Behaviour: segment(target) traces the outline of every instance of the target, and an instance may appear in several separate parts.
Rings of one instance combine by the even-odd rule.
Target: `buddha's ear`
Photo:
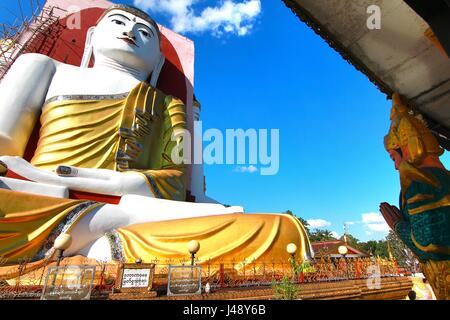
[[[83,56],[80,67],[84,68],[88,68],[90,63],[93,51],[92,42],[92,37],[94,33],[95,29],[95,27],[90,27],[87,32],[85,46]]]
[[[150,85],[155,88],[156,88],[157,83],[160,73],[165,62],[165,58],[163,54],[161,52],[160,57],[160,58],[153,71],[151,75],[150,81]]]

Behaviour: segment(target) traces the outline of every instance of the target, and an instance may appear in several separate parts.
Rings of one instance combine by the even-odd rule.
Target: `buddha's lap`
[[[296,218],[288,215],[256,214],[225,214],[220,215],[136,224],[117,229],[107,235],[116,241],[110,242],[114,248],[113,252],[122,252],[121,259],[131,261],[140,258],[145,261],[157,259],[188,259],[187,243],[191,240],[197,240],[202,244],[197,256],[202,260],[256,260],[289,259],[285,250],[287,243],[295,243],[303,255],[309,251],[308,239],[302,227]],[[0,189],[0,225],[3,231],[3,236],[0,240],[0,255],[13,260],[36,255],[45,246],[49,247],[51,241],[63,230],[76,224],[84,214],[82,210],[89,211],[89,206],[101,205],[80,200],[63,199],[40,196]],[[29,239],[29,243],[25,243],[25,239]],[[11,235],[7,235],[9,229]]]

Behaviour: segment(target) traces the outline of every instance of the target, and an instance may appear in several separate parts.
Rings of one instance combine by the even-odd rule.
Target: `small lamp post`
[[[293,276],[294,278],[295,276],[295,254],[297,250],[297,246],[293,243],[289,243],[286,247],[286,251],[291,255],[291,265]]]
[[[188,249],[191,254],[191,265],[194,266],[195,260],[195,254],[199,251],[200,247],[200,243],[196,240],[193,240],[188,243]]]
[[[339,246],[338,249],[339,255],[340,253],[343,257],[344,259],[347,253],[348,253],[348,249],[347,246],[343,245]]]
[[[54,248],[56,249],[57,255],[57,262],[56,266],[59,266],[63,258],[64,251],[68,249],[72,243],[72,238],[70,234],[63,233],[57,237],[54,243]]]
[[[297,250],[297,246],[293,243],[289,243],[286,248],[286,251],[290,254],[293,261],[295,261],[295,254]]]
[[[342,245],[338,247],[338,253],[341,254],[344,260],[346,271],[347,278],[350,278],[349,275],[347,262],[345,261],[345,257],[348,252],[348,250],[347,246],[343,245]]]
[[[57,255],[57,259],[56,266],[59,267],[61,262],[63,258],[64,251],[68,249],[72,243],[72,239],[71,235],[64,233],[55,238],[54,246],[53,246],[56,250]],[[52,287],[54,287],[56,282],[56,278],[58,273],[56,270],[52,281]]]

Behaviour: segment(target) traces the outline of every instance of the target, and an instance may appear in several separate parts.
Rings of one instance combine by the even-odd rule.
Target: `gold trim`
[[[434,244],[430,244],[426,246],[423,246],[418,243],[415,239],[414,235],[411,231],[411,237],[412,241],[416,247],[422,251],[429,253],[437,253],[450,255],[450,248],[436,245]]]
[[[450,206],[450,195],[446,195],[440,200],[436,202],[418,207],[419,208],[409,209],[408,211],[409,215],[413,215],[421,213],[426,211],[435,209],[440,207],[449,206]]]
[[[429,260],[425,262],[421,262],[421,268],[429,282],[432,287],[437,299],[440,300],[450,300],[450,260],[438,261]]]
[[[85,216],[92,211],[97,208],[106,205],[103,203],[99,202],[94,204],[93,204],[84,210],[82,214],[78,216],[76,220],[72,222],[70,226],[67,228],[66,233],[70,233],[77,223]]]
[[[8,168],[6,164],[1,161],[0,162],[0,176],[3,176],[7,174],[8,170]]]
[[[155,198],[158,198],[157,194],[153,187],[149,181],[147,175],[142,172],[132,170],[134,171],[123,171],[122,173],[134,174],[138,174],[144,177],[145,182],[147,185],[150,191]]]
[[[431,199],[435,196],[427,194],[426,194],[418,194],[413,197],[407,200],[407,203],[410,204],[411,204],[425,200]]]

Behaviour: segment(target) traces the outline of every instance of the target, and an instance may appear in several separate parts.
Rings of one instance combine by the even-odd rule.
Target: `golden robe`
[[[112,96],[75,96],[53,98],[45,104],[41,118],[42,125],[37,149],[31,163],[38,168],[53,170],[59,165],[139,172],[146,177],[150,189],[157,198],[185,201],[186,196],[185,166],[174,164],[171,159],[171,153],[177,142],[171,138],[175,130],[187,128],[185,107],[180,101],[164,94],[143,82],[128,94]],[[198,256],[202,261],[254,259],[258,260],[281,259],[287,262],[286,244],[296,243],[302,256],[310,253],[309,241],[304,228],[296,218],[287,215],[249,214],[236,213],[224,215],[140,224],[114,230],[106,234],[115,260],[133,262],[139,258],[145,261],[189,258],[186,246],[190,240],[200,240],[201,246]],[[51,255],[53,240],[63,232],[69,232],[86,213],[105,204],[89,201],[53,198],[0,189],[0,257],[7,258],[9,263],[15,263],[25,258],[38,261]]]
[[[145,83],[141,83],[128,94],[107,96],[75,96],[57,97],[49,100],[44,107],[41,119],[41,127],[38,145],[31,163],[38,168],[52,170],[63,164],[77,167],[141,172],[145,176],[152,193],[159,198],[184,201],[186,196],[185,165],[175,165],[171,159],[171,153],[177,142],[172,140],[172,134],[177,130],[187,129],[185,108],[182,102],[151,87]]]

